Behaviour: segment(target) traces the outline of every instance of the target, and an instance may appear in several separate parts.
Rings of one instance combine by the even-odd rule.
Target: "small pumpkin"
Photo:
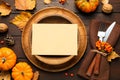
[[[15,65],[17,57],[13,50],[9,48],[5,47],[1,47],[3,48],[0,48],[0,70],[5,71],[10,69]]]
[[[94,12],[96,9],[99,3],[99,0],[75,0],[75,3],[78,9],[79,9],[83,12],[87,13]]]
[[[31,66],[25,62],[20,62],[18,63],[13,67],[12,72],[12,78],[15,80],[31,80],[33,76],[33,72]]]

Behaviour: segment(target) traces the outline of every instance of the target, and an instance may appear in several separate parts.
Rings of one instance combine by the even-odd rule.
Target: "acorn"
[[[0,23],[0,33],[3,33],[7,31],[8,30],[8,26],[4,23]]]
[[[110,4],[103,4],[102,9],[103,12],[106,13],[111,13],[113,9],[113,6]]]

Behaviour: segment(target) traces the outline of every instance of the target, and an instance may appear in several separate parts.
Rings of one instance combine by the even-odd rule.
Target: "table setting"
[[[115,1],[109,0],[87,0],[89,1],[81,0],[41,0],[43,1],[35,0],[22,0],[24,1],[18,0],[11,1],[9,0],[0,1],[0,57],[0,79],[9,80],[26,80],[24,79],[33,80],[90,80],[119,80],[120,78],[119,76],[120,72],[119,68],[120,66],[120,21],[119,17],[120,15],[120,6],[119,4],[120,0]]]

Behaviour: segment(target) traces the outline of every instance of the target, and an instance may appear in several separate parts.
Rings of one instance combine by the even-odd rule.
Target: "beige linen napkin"
[[[95,55],[96,54],[90,51],[93,49],[95,49],[95,43],[98,39],[97,32],[98,34],[98,29],[101,23],[105,24],[107,28],[112,22],[103,21],[97,20],[92,20],[90,26],[89,34],[90,38],[89,36],[90,41],[91,49],[86,55],[79,69],[78,74],[80,76],[90,80],[109,80],[109,69],[110,65],[109,64],[104,56],[102,56],[100,66],[100,72],[98,76],[92,74],[92,76],[88,77],[86,74],[87,71],[89,66],[91,63]],[[120,25],[116,24],[111,33],[107,41],[109,43],[114,47],[115,47],[115,45],[120,35]]]

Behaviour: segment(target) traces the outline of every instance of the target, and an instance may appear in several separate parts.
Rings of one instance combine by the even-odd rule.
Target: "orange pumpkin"
[[[13,50],[9,48],[5,47],[1,47],[3,48],[0,48],[0,70],[4,70],[2,71],[7,70],[11,69],[14,65],[15,65],[17,57]]]
[[[96,9],[99,3],[99,0],[75,0],[75,5],[76,3],[77,8],[86,13],[94,12]]]
[[[29,66],[31,65],[29,65],[25,62],[20,62],[18,63],[13,67],[12,72],[12,76],[14,80],[31,80],[33,76],[32,68]]]

